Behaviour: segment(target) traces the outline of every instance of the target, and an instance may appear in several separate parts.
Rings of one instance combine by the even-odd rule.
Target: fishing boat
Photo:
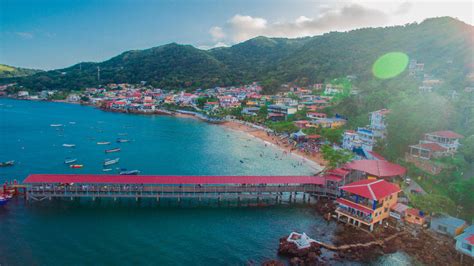
[[[9,160],[11,161],[1,162],[0,163],[0,167],[4,167],[13,166],[15,162],[14,160]]]
[[[97,145],[107,145],[111,144],[111,142],[97,142]]]
[[[111,149],[105,150],[105,153],[109,153],[118,152],[122,149],[119,148],[115,148]]]
[[[130,141],[131,140],[123,139],[117,139],[117,143],[126,143]]]
[[[6,204],[6,203],[10,200],[3,195],[0,195],[0,206],[2,206]]]
[[[121,170],[120,175],[137,175],[141,172],[138,170],[131,170],[129,171],[122,171]]]
[[[64,162],[66,164],[70,164],[75,162],[78,160],[75,158],[66,158]]]
[[[110,168],[103,168],[102,171],[105,172],[111,171],[114,169]]]
[[[121,158],[117,158],[113,159],[106,159],[104,162],[104,166],[112,165],[118,163],[120,159]]]
[[[68,148],[72,148],[76,146],[75,144],[64,144],[61,146]]]
[[[50,124],[51,127],[61,127],[64,125],[62,124]]]
[[[81,168],[83,168],[83,165],[81,164],[74,164],[70,165],[70,168],[76,169]]]

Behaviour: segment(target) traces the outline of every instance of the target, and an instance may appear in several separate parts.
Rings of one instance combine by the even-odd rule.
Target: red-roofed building
[[[428,133],[425,134],[424,138],[423,143],[436,143],[445,148],[446,148],[449,153],[454,154],[457,150],[459,146],[459,140],[465,137],[461,135],[452,131],[444,130],[446,131],[439,131]]]
[[[344,168],[357,171],[364,173],[367,177],[386,178],[390,178],[398,176],[404,176],[406,172],[405,168],[397,164],[391,163],[387,161],[383,160],[355,160],[345,165]]]
[[[422,225],[426,223],[426,216],[424,213],[417,209],[413,208],[410,208],[405,211],[405,220],[406,222],[418,225]]]
[[[383,179],[364,179],[340,187],[342,198],[337,199],[338,207],[336,211],[339,221],[341,221],[358,226],[364,226],[372,231],[374,224],[378,223],[381,224],[383,220],[389,217],[391,208],[397,204],[398,194],[401,190],[398,186]]]

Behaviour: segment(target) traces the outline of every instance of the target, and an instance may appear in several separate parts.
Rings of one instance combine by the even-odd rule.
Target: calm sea
[[[321,240],[330,241],[334,224],[328,225],[308,206],[239,207],[183,201],[178,207],[176,202],[132,201],[111,202],[106,200],[99,201],[47,202],[27,204],[21,199],[15,199],[0,209],[0,265],[86,265],[97,264],[120,265],[222,265],[239,265],[277,258],[278,238],[293,231],[304,232]],[[140,170],[142,174],[211,175],[303,175],[312,174],[316,171],[296,158],[283,157],[282,152],[244,134],[232,131],[217,125],[211,125],[195,120],[161,116],[144,116],[109,113],[89,107],[59,103],[36,102],[0,99],[0,161],[16,160],[15,167],[0,168],[0,182],[16,179],[21,181],[30,173],[101,173],[104,159],[120,158],[120,164],[114,166],[110,173],[117,173],[119,169]],[[64,163],[65,158],[76,158],[84,169],[70,169]],[[105,155],[104,149],[120,146],[121,152]],[[96,145],[100,141],[111,141],[111,146]],[[116,143],[117,138],[128,139],[130,143]],[[75,144],[76,148],[64,148],[62,144]],[[63,127],[51,127],[50,124],[63,124]]]

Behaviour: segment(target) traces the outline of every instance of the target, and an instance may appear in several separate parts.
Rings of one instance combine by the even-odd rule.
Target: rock
[[[268,260],[270,261],[266,261],[262,263],[262,266],[282,266],[286,265],[282,262],[275,260]]]
[[[297,266],[304,265],[304,261],[297,257],[294,257],[290,259],[290,265]]]

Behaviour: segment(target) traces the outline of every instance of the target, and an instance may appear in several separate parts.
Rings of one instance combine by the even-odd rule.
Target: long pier
[[[39,201],[56,198],[111,198],[115,199],[120,198],[155,198],[159,200],[163,198],[173,198],[179,200],[186,198],[203,199],[232,200],[257,199],[255,200],[273,199],[277,202],[286,201],[295,202],[298,196],[304,202],[310,202],[311,196],[336,198],[336,191],[325,189],[325,178],[310,176],[132,176],[110,175],[30,175],[22,182],[26,187],[26,196],[28,200]]]

